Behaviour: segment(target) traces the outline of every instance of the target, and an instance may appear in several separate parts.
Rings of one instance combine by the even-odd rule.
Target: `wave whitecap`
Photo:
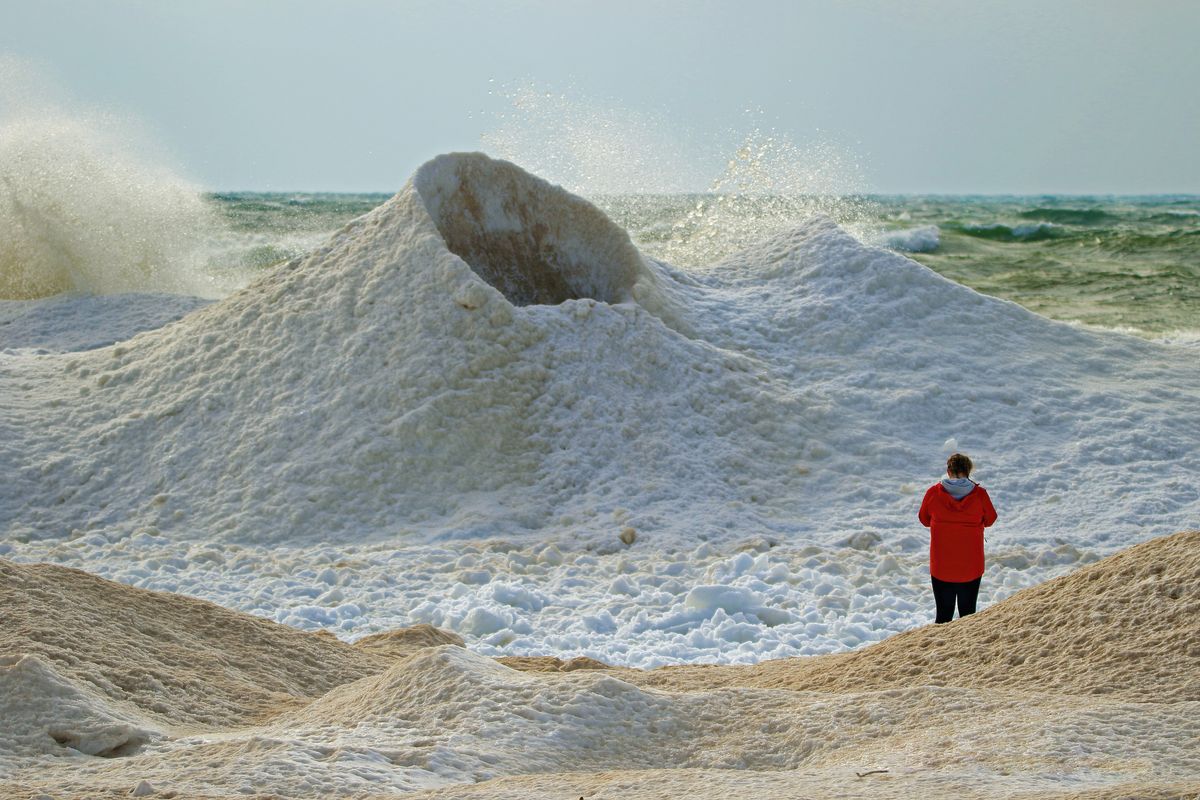
[[[940,229],[935,225],[927,225],[914,228],[886,232],[880,235],[876,240],[881,246],[902,252],[921,253],[935,252],[940,244]]]
[[[1066,234],[1056,222],[1037,222],[1012,225],[1000,223],[971,223],[955,226],[958,231],[972,237],[1002,242],[1031,242],[1044,241],[1059,238]]]

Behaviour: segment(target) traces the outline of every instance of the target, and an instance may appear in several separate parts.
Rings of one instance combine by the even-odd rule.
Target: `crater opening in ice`
[[[641,257],[627,235],[595,206],[510,164],[478,153],[441,155],[421,167],[414,177],[414,186],[450,251],[465,261],[477,275],[504,294],[515,305],[558,304],[568,300],[589,298],[608,303],[627,301],[643,267]]]

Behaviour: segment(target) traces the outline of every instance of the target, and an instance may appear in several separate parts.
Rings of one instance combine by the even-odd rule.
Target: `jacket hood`
[[[968,478],[952,478],[946,477],[940,483],[941,487],[956,500],[960,500],[971,492],[976,488],[977,484]]]

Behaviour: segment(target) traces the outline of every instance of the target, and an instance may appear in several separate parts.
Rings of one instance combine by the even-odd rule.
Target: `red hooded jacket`
[[[986,491],[978,484],[965,496],[957,500],[939,483],[927,489],[918,514],[921,524],[931,528],[930,553],[930,572],[933,577],[946,582],[969,582],[981,577],[984,571],[984,557],[983,540],[984,528],[992,525],[997,520],[997,514]]]

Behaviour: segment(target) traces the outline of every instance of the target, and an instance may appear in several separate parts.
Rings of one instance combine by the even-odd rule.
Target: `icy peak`
[[[615,304],[632,299],[632,288],[646,270],[641,257],[626,233],[593,205],[507,162],[492,159],[480,153],[458,153],[439,156],[423,165],[413,177],[413,186],[449,249],[515,305],[558,304],[568,300],[588,298]]]

